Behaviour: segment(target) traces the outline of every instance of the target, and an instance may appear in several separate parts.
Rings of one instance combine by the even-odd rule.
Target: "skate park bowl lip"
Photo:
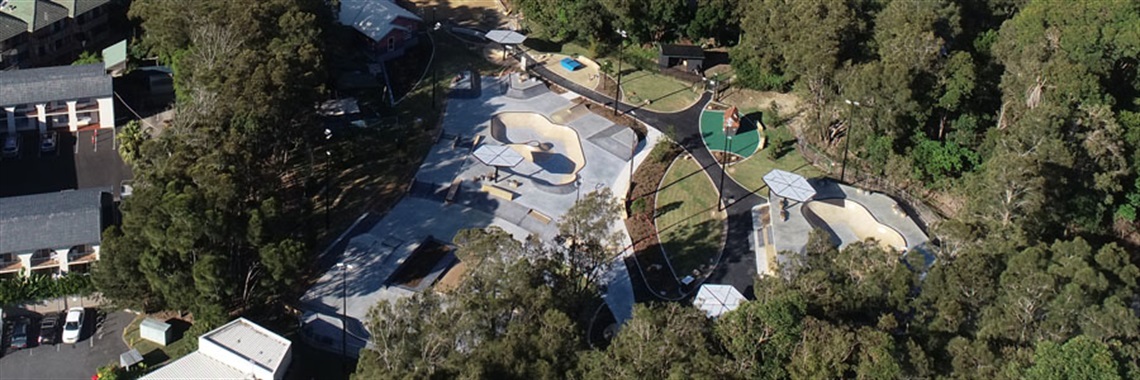
[[[573,185],[578,178],[578,174],[586,163],[579,135],[574,129],[554,122],[542,114],[531,112],[511,111],[494,114],[491,118],[490,126],[491,138],[510,147],[521,154],[525,160],[542,169],[530,174],[521,174],[525,169],[521,164],[514,172],[557,186]]]
[[[834,198],[830,199],[817,199],[803,203],[802,210],[805,217],[813,226],[826,230],[832,238],[840,241],[842,246],[857,241],[864,241],[869,238],[874,238],[884,248],[902,252],[907,251],[907,245],[904,237],[895,229],[878,221],[870,211],[860,203],[844,198]]]

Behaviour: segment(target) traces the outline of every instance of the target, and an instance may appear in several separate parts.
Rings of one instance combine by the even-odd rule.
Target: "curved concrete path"
[[[721,168],[705,145],[700,132],[699,121],[702,109],[711,99],[711,93],[705,92],[694,105],[682,111],[671,113],[659,113],[624,103],[618,104],[618,110],[658,130],[672,126],[676,134],[675,138],[715,182],[718,189],[724,193],[724,201],[728,202],[728,227],[726,243],[718,264],[704,282],[732,285],[748,298],[753,298],[753,289],[756,272],[755,256],[751,250],[752,221],[751,208],[768,201],[732,180],[726,178],[721,189]],[[609,106],[613,104],[613,97],[581,86],[554,73],[544,66],[538,66],[530,70],[546,79],[595,102]],[[644,292],[659,297],[656,291]],[[631,273],[631,277],[641,277],[639,273]],[[642,281],[640,285],[649,286]]]

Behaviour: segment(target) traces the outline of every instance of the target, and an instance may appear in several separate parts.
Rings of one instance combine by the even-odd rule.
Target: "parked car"
[[[84,318],[84,309],[81,307],[74,307],[69,309],[66,316],[62,334],[62,342],[66,344],[75,343],[79,341]]]
[[[29,320],[25,317],[16,317],[12,326],[12,333],[10,346],[15,349],[20,349],[28,347],[28,334]]]
[[[2,153],[3,157],[10,158],[19,157],[19,139],[17,135],[13,134],[10,134],[5,137],[3,142]]]
[[[49,132],[41,135],[41,140],[40,151],[46,153],[50,153],[55,151],[57,146],[57,132]]]
[[[57,315],[52,314],[47,316],[41,321],[39,338],[38,343],[40,345],[49,345],[58,343],[60,334],[59,327],[59,319]]]

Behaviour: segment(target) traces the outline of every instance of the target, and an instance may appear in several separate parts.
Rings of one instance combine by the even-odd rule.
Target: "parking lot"
[[[90,379],[98,367],[111,363],[118,363],[119,355],[129,349],[122,340],[122,331],[133,319],[134,315],[121,311],[110,312],[104,315],[89,307],[86,312],[83,330],[78,343],[35,346],[15,351],[8,349],[9,337],[5,336],[3,342],[7,352],[0,359],[0,379]],[[38,319],[33,319],[29,334],[29,342],[35,342],[35,337],[39,335]]]
[[[0,197],[23,195],[59,191],[70,189],[100,187],[113,188],[117,196],[123,181],[131,179],[131,172],[128,166],[123,162],[116,149],[115,134],[111,129],[80,131],[76,133],[70,133],[65,130],[58,130],[58,138],[54,152],[42,152],[40,148],[40,136],[35,132],[19,132],[20,148],[18,157],[0,159]]]

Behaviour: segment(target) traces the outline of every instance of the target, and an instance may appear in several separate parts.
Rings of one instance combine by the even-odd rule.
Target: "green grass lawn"
[[[182,357],[196,349],[196,337],[185,336],[180,338],[178,335],[185,332],[176,332],[174,337],[179,338],[166,346],[162,346],[148,340],[141,339],[140,334],[140,325],[146,316],[137,316],[128,327],[124,330],[123,337],[129,347],[137,349],[144,358],[144,362],[150,369],[160,364]]]
[[[723,129],[724,111],[717,111],[707,110],[701,114],[700,125],[703,138],[710,151],[727,151],[731,141],[731,152],[745,158],[752,156],[757,150],[760,138],[760,134],[757,124],[751,120],[744,117],[741,121],[741,126],[730,142],[725,137]]]
[[[773,169],[780,169],[800,174],[808,178],[818,177],[825,175],[822,171],[809,163],[805,159],[798,151],[792,148],[785,148],[786,152],[778,159],[774,161],[768,158],[768,151],[772,147],[766,147],[744,161],[738,162],[729,167],[728,174],[747,189],[755,191],[765,186],[762,177]],[[766,189],[759,194],[767,195]]]
[[[702,275],[707,273],[703,269],[717,258],[721,249],[722,237],[724,233],[723,212],[718,212],[718,198],[716,189],[695,160],[681,158],[677,160],[666,173],[656,200],[657,215],[655,221],[659,234],[659,241],[678,277],[693,274],[694,270],[700,270]]]
[[[621,85],[623,92],[623,102],[634,105],[640,105],[647,109],[663,112],[673,112],[682,110],[690,106],[699,98],[699,94],[691,88],[689,84],[668,76],[647,71],[635,71],[623,75]],[[623,71],[629,66],[624,64]],[[643,103],[648,100],[648,104]]]

